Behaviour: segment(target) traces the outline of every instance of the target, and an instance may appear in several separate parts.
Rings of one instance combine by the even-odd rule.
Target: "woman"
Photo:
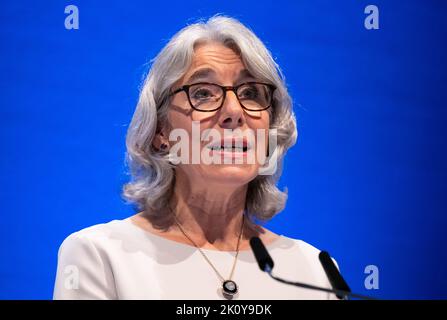
[[[127,150],[132,179],[124,188],[124,197],[139,206],[142,212],[123,220],[118,220],[84,229],[69,236],[60,247],[54,299],[328,299],[334,296],[322,292],[301,289],[276,282],[260,271],[249,245],[250,237],[257,236],[263,241],[275,262],[275,274],[280,277],[330,288],[329,283],[318,259],[318,250],[305,242],[276,234],[259,225],[258,221],[267,221],[284,208],[287,196],[276,187],[284,154],[296,142],[297,132],[291,102],[281,72],[262,42],[248,29],[235,19],[216,15],[205,23],[193,24],[178,32],[157,56],[141,90],[140,98],[127,134]],[[267,161],[248,161],[249,155],[257,152],[267,157]],[[198,154],[211,156],[215,161],[193,160]],[[262,171],[276,160],[279,170]],[[176,130],[184,134],[173,135]]]

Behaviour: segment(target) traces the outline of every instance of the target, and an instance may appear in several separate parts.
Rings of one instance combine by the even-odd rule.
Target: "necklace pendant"
[[[237,294],[238,290],[237,284],[233,281],[231,280],[227,280],[223,282],[222,287],[222,291],[224,296],[228,299],[232,299],[235,294]]]

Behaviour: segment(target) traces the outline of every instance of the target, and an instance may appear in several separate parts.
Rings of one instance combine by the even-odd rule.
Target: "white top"
[[[65,239],[59,249],[57,273],[54,291],[54,299],[171,299],[190,300],[225,299],[221,293],[221,283],[217,275],[196,247],[170,240],[144,230],[127,218],[93,226],[74,233]],[[336,299],[335,295],[323,292],[295,287],[277,282],[260,270],[251,249],[240,251],[232,280],[237,283],[239,291],[235,299]],[[319,250],[303,241],[290,238],[281,235],[278,239],[266,246],[275,263],[274,275],[292,281],[302,282],[331,289],[328,279],[318,259]],[[234,261],[235,251],[221,251],[209,249],[202,249],[221,275],[225,277],[229,275]]]

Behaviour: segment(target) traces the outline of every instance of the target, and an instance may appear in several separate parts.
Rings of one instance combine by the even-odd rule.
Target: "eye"
[[[205,100],[214,97],[214,95],[213,91],[206,87],[199,87],[201,88],[194,89],[192,93],[191,94],[191,98],[194,99],[201,100]]]
[[[257,87],[253,85],[249,85],[241,87],[238,94],[240,99],[248,99],[253,100],[257,98],[259,94],[259,91]]]

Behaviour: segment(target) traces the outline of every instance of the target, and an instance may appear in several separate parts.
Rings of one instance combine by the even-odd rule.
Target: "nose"
[[[220,110],[219,123],[222,128],[229,129],[234,129],[244,124],[245,120],[244,112],[234,91],[228,90],[226,93],[224,104]]]

